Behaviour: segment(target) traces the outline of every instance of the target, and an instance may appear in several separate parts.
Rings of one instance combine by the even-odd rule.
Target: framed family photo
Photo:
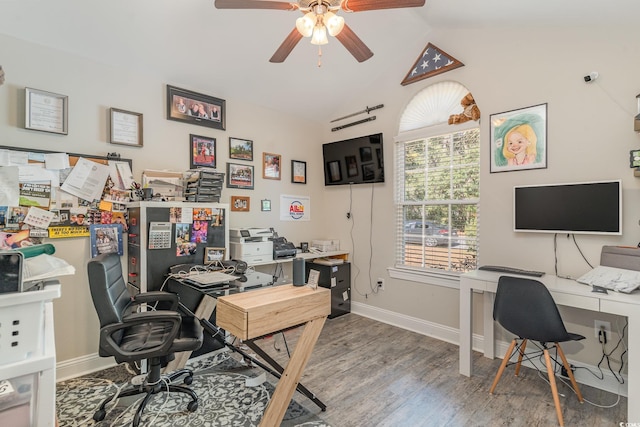
[[[238,160],[253,161],[253,141],[239,138],[229,137],[229,158],[231,159]]]
[[[491,161],[490,168],[490,173],[510,171],[546,168],[547,164],[547,103],[490,115],[490,146],[491,152],[490,157]]]
[[[224,261],[225,257],[225,253],[226,251],[224,247],[205,247],[204,263],[207,264]]]
[[[281,180],[281,155],[269,153],[264,152],[263,155],[263,179],[270,179]]]
[[[204,136],[190,134],[190,168],[193,169],[200,167],[205,167],[216,168],[216,139]]]
[[[254,166],[243,164],[227,163],[227,188],[250,189],[254,189]]]
[[[237,211],[246,212],[250,211],[250,197],[246,196],[231,196],[231,211]]]
[[[225,130],[226,110],[226,104],[225,100],[211,96],[167,85],[167,93],[166,104],[167,112],[167,119],[204,126],[221,130]]]

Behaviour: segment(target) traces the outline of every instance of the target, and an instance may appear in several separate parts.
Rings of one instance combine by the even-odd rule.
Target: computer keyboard
[[[514,274],[530,276],[539,277],[543,276],[546,273],[539,271],[526,270],[513,267],[504,266],[488,265],[484,265],[477,268],[480,270],[496,272]]]

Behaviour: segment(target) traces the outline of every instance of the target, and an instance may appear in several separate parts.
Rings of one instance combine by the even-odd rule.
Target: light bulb
[[[323,25],[319,24],[314,27],[313,31],[313,35],[311,40],[311,44],[317,45],[321,45],[328,44],[327,34],[326,33],[326,29]]]
[[[316,24],[316,16],[312,11],[301,17],[296,20],[296,28],[303,37],[309,37],[313,34],[314,27]]]
[[[324,14],[323,21],[326,26],[328,31],[330,35],[335,37],[341,32],[345,25],[344,20],[341,16],[337,16],[334,12],[328,12]]]

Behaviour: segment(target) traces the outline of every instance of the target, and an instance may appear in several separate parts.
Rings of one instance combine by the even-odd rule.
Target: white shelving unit
[[[61,286],[58,281],[49,281],[42,290],[6,294],[0,295],[0,385],[5,385],[0,390],[0,425],[17,427],[26,426],[51,427],[55,426],[55,414],[56,380],[55,376],[56,360],[54,332],[53,299],[61,297]]]

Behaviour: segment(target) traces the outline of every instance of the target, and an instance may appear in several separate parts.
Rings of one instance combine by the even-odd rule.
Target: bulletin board
[[[44,154],[66,154],[68,158],[69,168],[58,171],[60,178],[60,186],[24,182],[20,181],[20,201],[18,206],[0,206],[0,249],[8,249],[39,242],[38,239],[47,238],[91,237],[90,229],[93,224],[113,224],[119,230],[126,231],[126,203],[130,201],[130,193],[128,188],[112,187],[111,173],[106,180],[104,189],[100,189],[100,200],[88,200],[68,194],[61,190],[63,177],[73,174],[73,169],[79,164],[93,162],[108,166],[117,162],[130,173],[132,169],[132,160],[120,158],[119,154],[111,153],[106,156],[89,155],[0,145],[0,149],[28,153],[27,166],[44,163]],[[30,213],[37,212],[44,216],[42,229],[34,224],[33,215],[29,221]],[[50,222],[46,222],[46,216],[53,218]],[[100,167],[104,174],[106,168]],[[28,224],[24,223],[26,217]]]
[[[132,169],[132,160],[128,159],[120,158],[119,154],[113,153],[107,156],[101,156],[89,155],[74,153],[67,153],[69,157],[69,162],[71,166],[75,166],[80,157],[85,158],[95,162],[103,164],[107,164],[109,160],[114,160],[121,161],[129,163],[129,165]],[[47,150],[34,149],[6,146],[0,145],[0,149],[4,149],[17,151],[37,153],[46,154],[61,153],[65,153],[65,152]],[[37,162],[29,160],[35,164]]]

